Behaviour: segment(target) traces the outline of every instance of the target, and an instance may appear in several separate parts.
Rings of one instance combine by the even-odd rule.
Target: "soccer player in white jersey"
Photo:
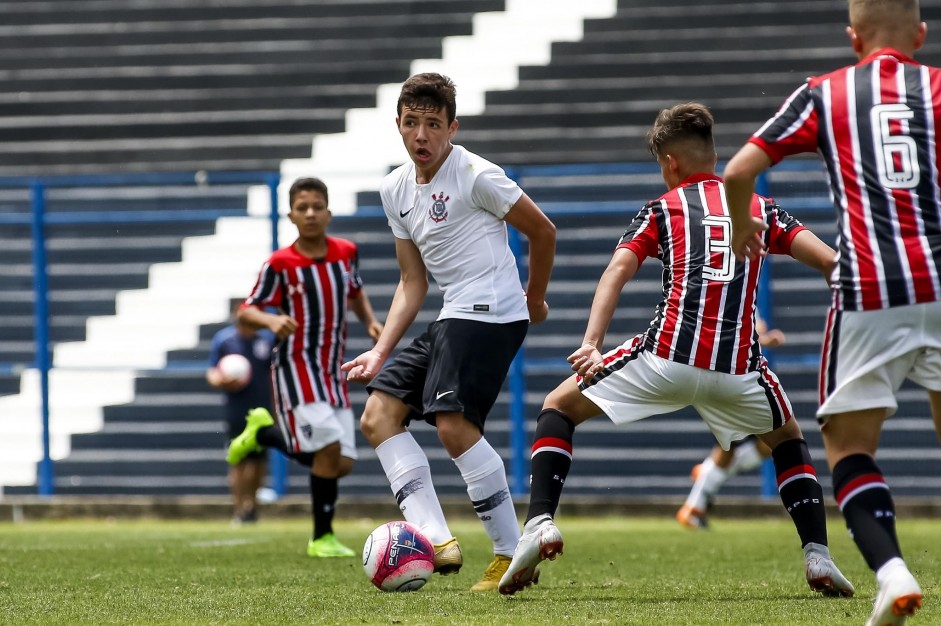
[[[830,558],[823,497],[808,448],[783,389],[761,353],[757,338],[755,313],[756,291],[762,260],[736,263],[730,245],[730,226],[721,178],[714,174],[716,160],[710,111],[700,103],[685,103],[660,111],[649,134],[648,147],[659,163],[668,192],[644,206],[627,228],[597,286],[582,346],[567,358],[575,373],[547,395],[538,418],[532,453],[531,495],[524,530],[511,564],[499,583],[499,592],[510,595],[538,580],[537,564],[562,552],[562,535],[553,520],[573,457],[573,435],[577,425],[603,413],[616,423],[626,423],[692,406],[702,417],[725,450],[733,441],[755,433],[772,448],[779,494],[798,532],[804,554],[806,579],[811,589],[833,596],[851,596],[855,591]],[[663,298],[648,329],[604,354],[600,352],[622,289],[647,257],[657,258],[664,265]],[[826,275],[832,268],[835,252],[770,199],[753,195],[751,213],[769,225],[766,237],[771,252],[790,255]]]
[[[738,256],[756,257],[762,254],[761,227],[748,216],[747,201],[759,173],[789,155],[808,151],[820,154],[828,170],[838,230],[839,261],[833,277],[836,286],[825,329],[819,381],[820,405],[817,414],[832,475],[835,497],[855,542],[877,579],[879,591],[868,626],[901,625],[922,606],[923,592],[904,560],[896,532],[893,496],[875,458],[884,421],[897,410],[896,392],[907,377],[926,389],[937,431],[941,437],[941,192],[937,133],[941,123],[941,68],[922,65],[912,57],[925,41],[928,26],[921,21],[918,0],[850,0],[848,36],[859,62],[807,80],[730,161],[726,169],[729,207],[733,222],[733,248]]]
[[[554,259],[555,227],[533,201],[497,166],[451,142],[458,130],[454,83],[444,75],[431,73],[414,75],[403,84],[397,104],[397,127],[411,160],[385,177],[380,188],[383,207],[394,236],[401,275],[383,332],[374,348],[343,365],[350,381],[365,382],[370,393],[361,421],[361,430],[375,449],[405,520],[418,525],[435,545],[435,572],[455,574],[463,564],[462,552],[446,521],[432,483],[428,458],[406,427],[411,420],[424,420],[436,426],[439,438],[467,484],[468,495],[493,544],[494,558],[474,590],[495,590],[517,544],[520,531],[508,487],[503,461],[483,436],[485,420],[503,384],[511,362],[526,335],[529,324],[543,322],[549,313],[545,297]],[[420,310],[427,291],[429,271],[443,292],[443,305],[438,318],[383,369],[384,364]],[[529,241],[528,283],[524,292],[508,239],[506,223],[520,231]]]

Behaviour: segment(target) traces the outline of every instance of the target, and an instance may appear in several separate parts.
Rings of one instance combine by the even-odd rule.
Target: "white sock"
[[[459,457],[453,459],[467,485],[467,492],[474,505],[475,510],[494,546],[494,554],[512,556],[515,550],[520,537],[520,530],[513,502],[510,495],[503,461],[486,440],[482,437],[477,443]]]
[[[707,458],[702,464],[695,482],[687,498],[685,503],[700,511],[705,511],[708,505],[708,499],[717,493],[728,477],[728,473],[713,462],[711,458]]]
[[[903,571],[911,575],[904,560],[898,557],[894,557],[881,566],[876,572],[876,576],[880,589],[899,571]]]
[[[732,461],[730,465],[726,470],[729,475],[733,475],[744,472],[748,472],[757,468],[765,460],[759,451],[758,447],[754,440],[748,440],[736,447]]]
[[[433,485],[427,456],[408,431],[394,436],[381,443],[375,450],[391,486],[392,491],[406,520],[415,525],[435,544],[441,544],[451,539],[452,535],[448,527]]]

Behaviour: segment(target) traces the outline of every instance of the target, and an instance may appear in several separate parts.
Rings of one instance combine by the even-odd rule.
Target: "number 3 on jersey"
[[[702,277],[706,280],[721,282],[730,282],[734,276],[734,257],[731,245],[731,235],[732,229],[730,216],[708,215],[703,218],[701,223],[705,229],[706,251],[708,258],[708,264],[703,265]],[[714,263],[713,259],[716,254],[721,255],[718,263]],[[717,228],[720,236],[715,237]]]
[[[870,117],[879,178],[882,185],[889,189],[909,189],[917,187],[920,180],[920,170],[917,157],[917,148],[915,140],[908,133],[908,121],[914,117],[914,113],[906,104],[900,103],[878,104],[872,107]]]

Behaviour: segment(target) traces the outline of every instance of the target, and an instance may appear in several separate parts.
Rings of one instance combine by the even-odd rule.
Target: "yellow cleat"
[[[456,574],[461,568],[463,564],[463,557],[461,549],[455,537],[441,544],[434,544],[435,553],[434,556],[434,572],[444,575]]]
[[[503,555],[495,555],[495,557],[486,569],[481,580],[471,587],[470,591],[492,591],[497,590],[499,582],[502,577],[506,572],[512,560],[511,557]]]

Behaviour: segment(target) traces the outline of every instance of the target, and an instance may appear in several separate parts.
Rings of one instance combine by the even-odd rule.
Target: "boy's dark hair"
[[[422,73],[411,77],[403,83],[397,103],[397,115],[401,116],[403,107],[425,112],[445,110],[447,115],[447,121],[449,125],[456,119],[456,87],[451,79],[438,73]]]
[[[663,147],[679,141],[690,142],[690,148],[697,151],[702,151],[702,157],[711,157],[715,152],[712,130],[714,122],[713,117],[705,105],[694,102],[690,102],[676,105],[668,109],[661,110],[648,134],[648,148],[655,158],[659,158],[663,154]]]
[[[294,200],[297,194],[302,191],[319,191],[323,196],[328,206],[329,200],[327,187],[325,183],[318,178],[308,177],[306,178],[300,178],[295,181],[290,188],[289,193],[289,207],[293,205]]]

